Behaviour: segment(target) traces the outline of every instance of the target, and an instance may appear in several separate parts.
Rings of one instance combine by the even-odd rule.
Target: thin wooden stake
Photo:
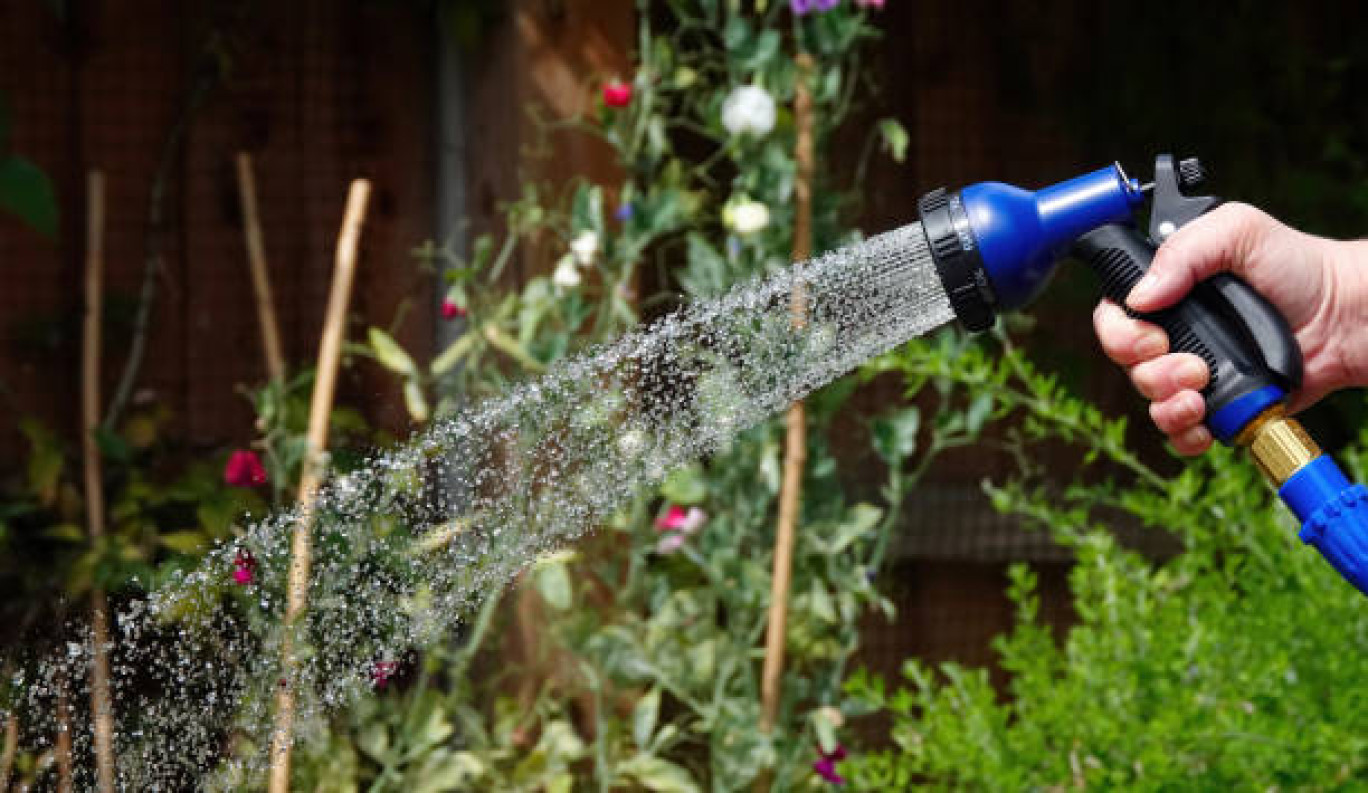
[[[786,416],[787,426],[784,469],[780,493],[762,685],[761,730],[768,735],[776,725],[781,699],[788,606],[796,528],[800,515],[803,474],[807,457],[805,404],[800,400],[791,405]],[[792,253],[795,279],[801,275],[798,267],[812,254],[812,184],[814,168],[813,104],[808,82],[814,67],[814,60],[804,52],[795,57],[799,72],[796,82],[794,103],[796,136],[795,214]],[[806,324],[806,294],[800,282],[796,281],[791,296],[792,323],[796,329]],[[768,790],[771,776],[762,773],[757,787]]]
[[[82,435],[86,507],[89,538],[97,544],[104,533],[104,498],[100,455],[96,436],[100,423],[100,376],[103,262],[103,243],[105,220],[104,177],[100,171],[92,171],[88,178],[87,243],[82,368]],[[113,793],[117,775],[114,751],[115,722],[110,687],[109,656],[111,641],[107,602],[104,590],[97,586],[91,593],[91,613],[93,640],[90,694],[96,765],[96,787],[103,793]]]
[[[72,725],[68,689],[68,681],[64,672],[59,672],[57,683],[55,756],[57,771],[57,793],[71,793],[73,789],[74,766],[73,757]]]
[[[261,229],[255,181],[250,153],[240,152],[235,159],[245,237],[265,358],[269,376],[274,381],[284,382],[286,372]]]
[[[271,765],[269,787],[270,793],[285,793],[289,790],[290,757],[293,740],[297,659],[295,652],[296,632],[302,628],[300,620],[307,606],[311,558],[312,501],[322,480],[324,456],[351,291],[355,273],[361,228],[365,217],[371,186],[367,180],[357,179],[351,183],[336,250],[334,275],[324,321],[309,419],[308,443],[298,494],[302,518],[294,525],[282,649],[282,683],[277,696],[275,723],[271,741]]]
[[[0,755],[0,792],[9,790],[17,750],[19,731],[19,717],[17,713],[11,712],[6,718],[3,751]]]

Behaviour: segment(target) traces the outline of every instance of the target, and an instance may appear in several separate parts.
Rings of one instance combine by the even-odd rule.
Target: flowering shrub
[[[515,618],[536,602],[536,652],[513,669],[487,637],[511,615],[491,598],[459,651],[427,648],[417,686],[352,710],[327,741],[306,748],[299,766],[302,785],[332,787],[426,784],[502,790],[620,788],[677,791],[741,788],[768,774],[781,789],[827,785],[837,778],[840,687],[847,661],[858,646],[857,620],[863,612],[891,608],[874,586],[902,496],[931,456],[968,441],[980,427],[920,427],[918,411],[910,406],[871,422],[876,451],[889,466],[883,506],[848,500],[824,431],[851,393],[853,380],[816,395],[810,406],[812,438],[796,556],[780,719],[771,735],[760,732],[760,650],[767,620],[782,429],[777,420],[749,431],[711,459],[672,474],[660,489],[625,507],[578,549],[541,559],[525,576]],[[792,244],[795,128],[789,112],[797,80],[806,79],[813,93],[819,146],[843,123],[860,78],[856,51],[875,35],[869,14],[854,4],[829,3],[820,19],[794,16],[784,3],[753,13],[728,4],[670,2],[667,23],[654,30],[650,13],[641,14],[641,60],[632,77],[604,81],[597,113],[574,126],[616,148],[626,177],[620,186],[575,183],[566,206],[544,203],[548,191],[530,184],[508,211],[508,237],[478,239],[468,256],[444,246],[424,245],[419,258],[441,268],[449,303],[463,308],[467,332],[426,366],[420,366],[383,331],[372,329],[366,353],[404,380],[415,421],[450,410],[452,392],[468,398],[497,393],[512,379],[536,375],[572,351],[615,337],[640,321],[639,306],[708,297],[788,264]],[[842,176],[821,163],[813,211],[818,249],[849,241]],[[554,248],[552,270],[510,295],[499,279],[508,262],[535,241]],[[642,271],[654,261],[675,265],[665,293],[637,297]],[[896,150],[901,128],[888,121],[875,129]],[[794,64],[798,50],[816,57],[810,74]],[[692,136],[687,160],[675,147],[681,134]],[[946,409],[962,409],[968,400],[947,394]],[[490,664],[513,677],[478,673]]]

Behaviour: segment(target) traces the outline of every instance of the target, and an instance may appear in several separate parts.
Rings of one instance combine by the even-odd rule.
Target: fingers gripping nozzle
[[[1350,482],[1332,458],[1323,453],[1298,422],[1285,415],[1286,395],[1300,386],[1302,370],[1300,349],[1283,317],[1244,281],[1227,274],[1201,284],[1175,307],[1141,317],[1160,325],[1169,336],[1171,350],[1196,354],[1206,362],[1212,375],[1202,394],[1206,404],[1207,425],[1221,442],[1248,449],[1258,467],[1302,523],[1301,539],[1319,550],[1337,571],[1358,589],[1368,595],[1368,489]],[[1124,306],[1131,290],[1149,268],[1155,251],[1154,243],[1132,226],[1108,225],[1080,237],[1073,251],[1098,273],[1106,296]]]

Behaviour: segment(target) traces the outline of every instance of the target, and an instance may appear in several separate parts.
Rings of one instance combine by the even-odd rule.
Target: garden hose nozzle
[[[991,326],[998,312],[1023,306],[1040,292],[1059,260],[1071,251],[1098,272],[1104,294],[1121,306],[1149,267],[1159,243],[1187,223],[1220,204],[1219,198],[1195,194],[1206,178],[1196,158],[1175,163],[1169,155],[1157,157],[1153,184],[1141,187],[1116,165],[1034,192],[998,183],[980,183],[952,193],[936,190],[921,200],[922,225],[940,279],[959,321],[973,331]],[[1302,353],[1283,315],[1247,283],[1232,274],[1218,274],[1196,286],[1185,299],[1165,310],[1139,316],[1164,328],[1173,351],[1195,354],[1207,364],[1211,378],[1202,392],[1206,405],[1206,425],[1222,443],[1247,448],[1257,465],[1302,524],[1301,540],[1315,547],[1356,588],[1368,595],[1368,489],[1353,483],[1286,412],[1286,398],[1302,384]],[[1150,196],[1148,234],[1137,228],[1135,214]]]

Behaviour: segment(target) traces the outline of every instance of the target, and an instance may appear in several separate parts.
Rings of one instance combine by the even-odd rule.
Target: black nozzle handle
[[[1179,303],[1167,309],[1145,315],[1127,310],[1130,315],[1156,323],[1168,334],[1171,351],[1192,353],[1205,361],[1212,375],[1203,393],[1209,418],[1244,395],[1274,385],[1289,393],[1301,385],[1302,353],[1284,317],[1265,299],[1235,275],[1223,274],[1198,285]],[[1108,224],[1077,239],[1073,253],[1088,263],[1101,279],[1104,295],[1124,307],[1129,293],[1149,268],[1157,248],[1151,240],[1131,225]]]

